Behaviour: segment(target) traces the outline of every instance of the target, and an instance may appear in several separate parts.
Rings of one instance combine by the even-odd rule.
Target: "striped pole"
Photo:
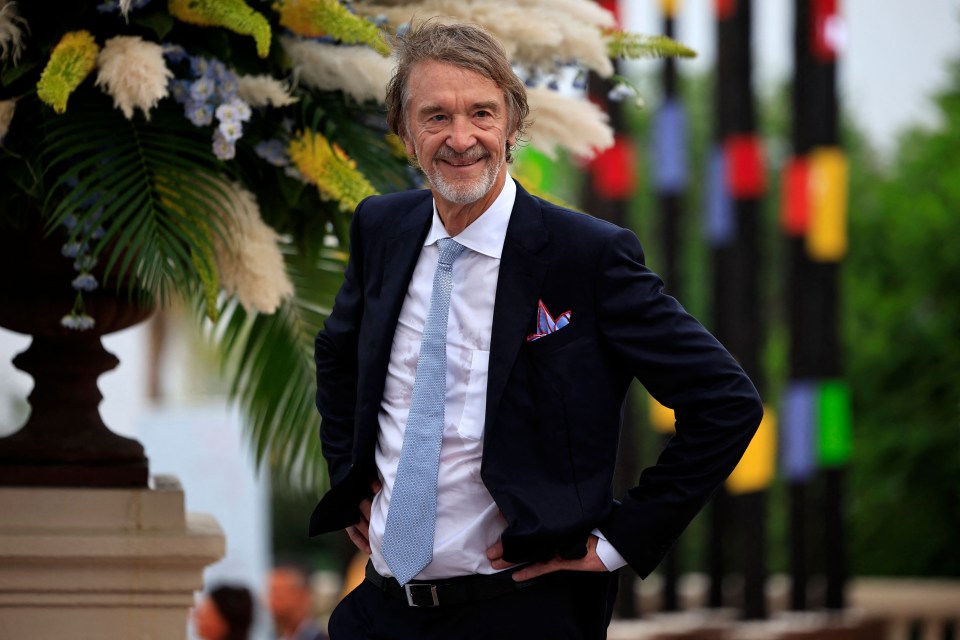
[[[752,86],[752,0],[716,0],[718,50],[715,95],[715,134],[708,180],[707,230],[713,253],[713,297],[714,325],[717,336],[735,356],[763,395],[765,385],[761,362],[761,348],[766,333],[760,310],[760,205],[766,189],[766,179],[761,140],[756,130],[755,104]],[[726,482],[728,519],[725,523],[717,518],[713,535],[714,548],[730,536],[723,530],[736,514],[737,527],[729,532],[738,534],[744,581],[743,617],[748,619],[766,618],[766,491],[773,479],[776,441],[773,414],[768,408],[765,418],[742,460]],[[722,602],[721,582],[724,576],[718,555],[713,560],[711,580],[711,604],[716,606]]]
[[[796,610],[806,609],[810,560],[807,519],[811,486],[819,466],[823,471],[824,486],[822,519],[824,524],[823,557],[827,585],[825,605],[832,609],[843,609],[846,573],[842,509],[844,468],[849,458],[851,424],[849,391],[842,379],[839,315],[839,267],[846,250],[846,206],[847,160],[839,144],[838,101],[836,86],[836,59],[842,36],[838,0],[795,0],[792,156],[784,169],[781,223],[788,253],[787,303],[790,340],[789,379],[782,404],[783,463],[789,488],[791,607]]]

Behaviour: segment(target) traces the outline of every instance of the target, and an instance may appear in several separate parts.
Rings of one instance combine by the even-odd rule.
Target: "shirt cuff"
[[[598,538],[596,552],[601,561],[608,571],[615,571],[627,565],[626,561],[620,554],[598,529],[594,529],[591,533]]]

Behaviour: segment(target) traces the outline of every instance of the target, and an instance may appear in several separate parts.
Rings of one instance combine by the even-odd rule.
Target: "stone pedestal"
[[[156,477],[151,488],[137,489],[36,488],[0,487],[0,638],[7,640],[174,640],[186,638],[188,609],[194,604],[194,592],[203,589],[203,568],[225,555],[223,531],[210,515],[185,513],[183,489],[173,477]]]

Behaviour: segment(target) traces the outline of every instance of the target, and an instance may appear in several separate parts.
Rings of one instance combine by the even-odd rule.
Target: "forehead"
[[[412,68],[408,82],[408,104],[414,110],[425,104],[436,104],[445,106],[449,103],[461,103],[469,105],[478,102],[495,102],[501,105],[505,104],[504,92],[493,80],[477,72],[447,63],[436,61],[425,61],[417,64]]]

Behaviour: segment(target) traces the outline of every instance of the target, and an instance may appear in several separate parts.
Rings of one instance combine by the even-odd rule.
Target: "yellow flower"
[[[53,107],[57,113],[65,112],[69,96],[95,68],[99,48],[90,32],[83,31],[65,33],[54,49],[37,85],[37,95],[44,102]]]
[[[377,26],[361,16],[353,14],[338,0],[277,0],[272,6],[280,15],[280,24],[286,27],[296,34],[307,37],[315,37],[329,35],[347,44],[366,44],[382,55],[389,55],[390,49]]]
[[[331,144],[321,133],[308,130],[298,133],[291,141],[288,148],[289,156],[296,167],[309,181],[317,186],[323,199],[338,201],[341,210],[350,212],[366,197],[377,194],[376,190],[356,168],[356,164],[337,144]]]
[[[268,55],[271,41],[271,28],[265,16],[249,7],[243,0],[169,0],[169,11],[176,18],[184,22],[200,26],[209,26],[222,27],[239,34],[252,36],[255,40],[259,57],[264,58]]]

